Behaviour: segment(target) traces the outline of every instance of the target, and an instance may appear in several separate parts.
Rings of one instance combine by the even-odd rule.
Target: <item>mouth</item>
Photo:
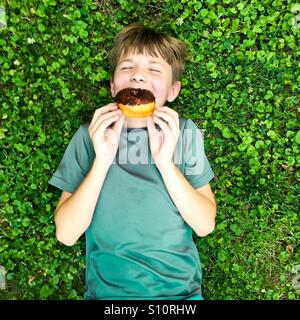
[[[119,91],[114,99],[118,102],[123,104],[136,105],[143,104],[151,102],[155,102],[155,97],[151,91],[147,89],[128,87],[130,88],[125,88]]]
[[[152,94],[154,97],[154,93],[150,90],[146,88],[138,87],[127,87],[125,88],[124,88],[120,90],[119,90],[117,94],[122,91],[125,90],[130,90],[132,95],[135,96],[139,96],[143,91],[143,94]]]
[[[117,93],[115,100],[117,102],[118,106],[123,112],[127,117],[134,118],[143,118],[149,116],[154,112],[155,106],[155,98],[151,91],[146,89],[136,88],[124,88]]]

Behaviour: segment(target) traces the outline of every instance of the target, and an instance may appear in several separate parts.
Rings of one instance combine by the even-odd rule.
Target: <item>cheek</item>
[[[166,99],[166,97],[161,95],[157,95],[155,103],[156,103],[156,108],[160,108],[164,106]]]
[[[121,85],[122,81],[122,77],[118,76],[116,76],[114,80],[115,87],[119,87]]]
[[[114,94],[116,94],[120,89],[124,87],[124,81],[123,77],[121,77],[117,75],[115,75],[113,85]]]
[[[126,77],[126,73],[119,71],[117,71],[114,76],[115,82],[117,83],[119,83],[125,80],[123,79],[126,79],[127,75]]]
[[[161,106],[163,106],[165,103],[168,97],[167,87],[163,85],[161,85],[158,87],[157,94],[156,103]]]

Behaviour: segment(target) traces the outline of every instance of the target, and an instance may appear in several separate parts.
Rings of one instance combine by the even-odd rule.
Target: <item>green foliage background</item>
[[[129,23],[140,22],[167,32],[185,41],[189,48],[190,60],[182,79],[182,90],[179,98],[171,105],[182,116],[192,118],[205,132],[205,148],[216,177],[211,183],[218,205],[217,227],[212,234],[204,238],[195,238],[203,265],[203,294],[205,299],[299,299],[299,283],[294,285],[299,275],[299,217],[299,87],[300,83],[299,60],[299,36],[300,24],[296,20],[297,15],[291,1],[276,0],[224,1],[209,0],[205,1],[185,0],[148,1],[34,0],[20,1],[6,1],[7,28],[0,32],[0,263],[6,270],[6,290],[0,290],[0,299],[82,299],[85,273],[84,238],[73,247],[65,247],[56,241],[53,214],[60,192],[48,185],[47,181],[57,167],[72,135],[81,123],[90,120],[95,109],[110,102],[107,56],[115,34]]]

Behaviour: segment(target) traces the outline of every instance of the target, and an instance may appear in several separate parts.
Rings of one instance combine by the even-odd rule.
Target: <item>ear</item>
[[[176,81],[172,84],[167,100],[169,102],[171,102],[175,100],[179,93],[181,88],[181,84],[180,81]]]
[[[110,78],[110,88],[112,97],[115,97],[116,96],[115,87],[114,83],[112,78]]]

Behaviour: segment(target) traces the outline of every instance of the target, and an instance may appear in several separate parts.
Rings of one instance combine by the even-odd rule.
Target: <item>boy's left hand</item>
[[[170,165],[173,161],[173,156],[179,137],[180,132],[179,125],[179,118],[177,112],[168,107],[161,107],[163,108],[156,109],[152,116],[153,117],[147,117],[147,126],[149,134],[149,138],[151,154],[154,161],[159,170]],[[155,128],[155,124],[159,125],[161,132]]]

